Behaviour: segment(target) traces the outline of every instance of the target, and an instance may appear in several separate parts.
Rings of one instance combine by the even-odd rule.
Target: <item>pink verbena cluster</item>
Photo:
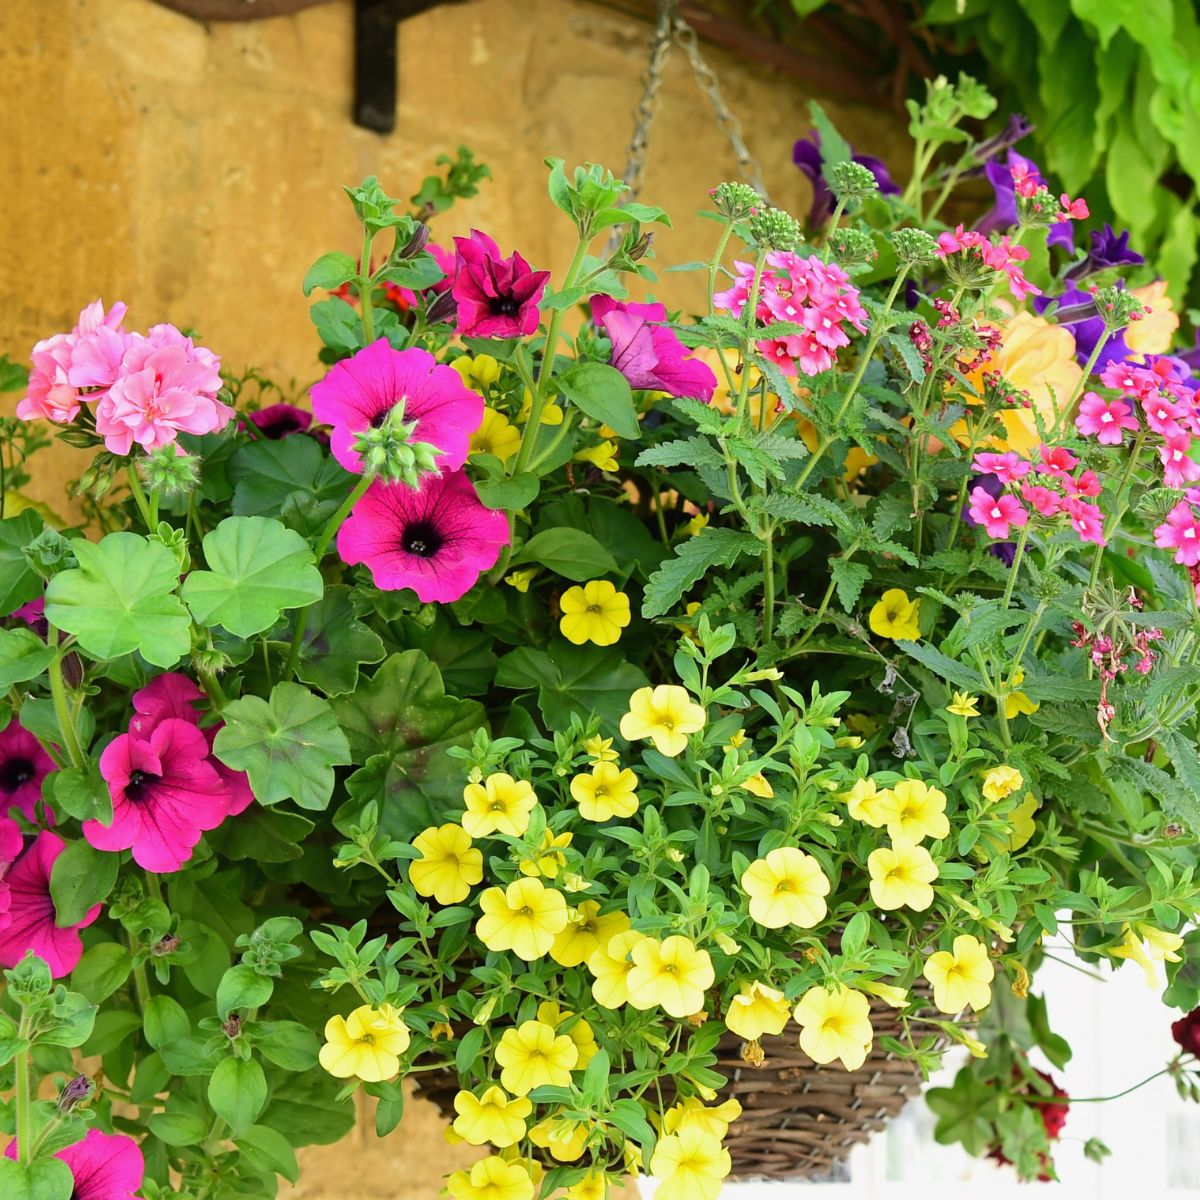
[[[768,254],[760,281],[755,317],[764,324],[783,322],[803,326],[803,333],[760,340],[756,348],[788,377],[800,372],[812,377],[830,369],[836,361],[836,351],[850,343],[847,325],[860,333],[866,331],[868,316],[846,272],[836,264],[823,262],[817,255],[803,257],[791,251],[775,251]],[[740,318],[753,290],[755,264],[737,260],[735,281],[730,288],[713,296],[714,307]]]
[[[937,239],[937,255],[947,261],[947,270],[962,277],[968,277],[976,273],[975,268],[982,266],[1005,276],[1012,294],[1019,302],[1028,296],[1040,294],[1041,290],[1026,279],[1019,265],[1030,257],[1028,248],[1014,243],[1009,234],[992,239],[975,230],[967,230],[960,224],[952,231],[943,232]],[[953,258],[960,254],[964,260],[957,271],[953,271]]]
[[[112,454],[129,455],[135,443],[150,451],[174,443],[179,433],[204,434],[224,429],[234,411],[217,398],[221,385],[218,356],[198,345],[171,324],[157,324],[145,335],[122,328],[127,306],[119,301],[106,311],[100,299],[83,309],[72,332],[53,336],[35,344],[27,395],[17,405],[17,415],[24,420],[45,419],[58,424],[72,424],[83,413]]]
[[[1047,223],[1087,219],[1091,215],[1087,201],[1082,197],[1072,200],[1067,193],[1060,194],[1057,206],[1036,168],[1029,160],[1016,156],[1010,170],[1015,195],[1029,202],[1028,207],[1032,215],[1043,217]]]

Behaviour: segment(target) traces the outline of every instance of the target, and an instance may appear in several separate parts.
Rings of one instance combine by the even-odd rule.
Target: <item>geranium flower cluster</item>
[[[154,325],[146,335],[123,329],[127,306],[119,301],[106,311],[99,299],[83,309],[71,333],[57,334],[34,345],[28,391],[17,407],[17,415],[24,420],[42,419],[65,425],[75,422],[87,405],[87,419],[112,454],[129,455],[135,443],[148,452],[175,442],[179,433],[208,434],[225,428],[234,410],[217,398],[221,387],[218,357],[169,324]]]
[[[818,375],[834,366],[838,349],[849,345],[851,338],[847,328],[863,333],[867,330],[868,315],[845,271],[835,263],[826,262],[816,255],[805,257],[788,250],[768,252],[759,285],[755,316],[764,325],[779,322],[803,326],[802,332],[757,341],[757,349],[786,375],[795,377],[798,371],[809,376]],[[754,263],[735,261],[736,278],[730,288],[713,296],[714,307],[740,318],[753,290],[756,271]]]

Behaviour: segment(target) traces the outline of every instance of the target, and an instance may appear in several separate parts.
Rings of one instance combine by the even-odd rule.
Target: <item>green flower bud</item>
[[[837,262],[846,267],[864,265],[871,262],[879,256],[871,236],[862,230],[848,227],[833,230],[829,236],[828,244]]]
[[[138,473],[146,487],[162,496],[187,495],[194,491],[199,482],[200,457],[177,454],[175,445],[166,445],[137,460]]]
[[[878,183],[874,175],[867,167],[850,159],[827,167],[825,172],[830,188],[837,199],[849,205],[866,199],[878,192]]]
[[[752,238],[757,245],[774,250],[793,250],[804,240],[799,222],[787,212],[776,208],[767,208],[756,211],[749,219],[749,226]]]
[[[415,488],[424,475],[438,473],[436,458],[444,453],[440,448],[428,443],[410,440],[418,422],[404,422],[404,406],[402,401],[394,406],[380,425],[362,430],[356,436],[355,447],[366,474],[391,482],[400,482]]]
[[[930,262],[936,257],[937,241],[925,230],[914,228],[902,228],[893,232],[890,238],[891,243],[901,264],[908,266],[914,266]]]
[[[168,522],[160,522],[155,533],[149,536],[149,540],[158,542],[171,551],[175,558],[181,574],[189,569],[191,562],[186,530],[173,528]]]
[[[709,192],[718,212],[732,221],[742,221],[749,217],[764,206],[764,201],[754,189],[746,184],[738,182],[723,182]]]
[[[35,572],[43,578],[48,580],[61,571],[75,567],[77,563],[68,541],[59,531],[47,526],[39,535],[23,548],[23,554]]]
[[[8,994],[20,1005],[29,1006],[47,998],[54,987],[48,964],[29,950],[22,959],[10,970],[4,971],[4,976],[8,982]]]
[[[1105,324],[1106,329],[1111,336],[1118,333],[1132,321],[1139,320],[1146,314],[1146,309],[1133,294],[1120,288],[1114,286],[1100,289],[1093,295],[1097,312]]]

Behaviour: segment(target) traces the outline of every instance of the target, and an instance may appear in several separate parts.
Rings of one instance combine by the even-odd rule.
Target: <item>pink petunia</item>
[[[673,330],[666,325],[666,310],[663,304],[641,304],[620,302],[602,294],[591,297],[591,314],[612,344],[611,365],[623,374],[632,389],[660,391],[672,396],[710,400],[717,386],[717,377],[706,364],[692,356]]]
[[[377,587],[386,590],[412,589],[423,603],[450,603],[465,595],[483,572],[493,567],[510,536],[506,515],[483,506],[466,474],[460,471],[425,477],[417,489],[374,481],[337,533],[337,548],[346,564],[366,564]]]
[[[142,1150],[133,1139],[124,1135],[106,1133],[92,1127],[82,1140],[57,1151],[55,1156],[69,1167],[74,1182],[70,1200],[135,1200],[144,1180],[145,1166]],[[17,1158],[17,1143],[14,1138],[5,1149],[6,1158]]]
[[[36,737],[25,729],[16,721],[11,721],[0,734],[0,815],[8,816],[15,807],[30,822],[38,822],[37,807],[41,798],[44,779],[55,769],[55,764]],[[46,814],[52,820],[52,814]]]
[[[311,390],[313,410],[319,422],[332,426],[331,449],[336,460],[347,470],[361,474],[362,466],[355,448],[357,433],[381,424],[394,407],[403,402],[404,422],[416,422],[411,439],[437,446],[442,452],[437,461],[440,468],[455,470],[466,461],[471,436],[483,420],[483,397],[466,387],[457,371],[438,363],[431,353],[416,347],[397,352],[384,337],[334,366]]]
[[[1179,564],[1191,567],[1200,564],[1200,522],[1191,504],[1181,501],[1168,513],[1166,521],[1155,528],[1155,545],[1160,548],[1175,550],[1174,561]]]
[[[1065,475],[1076,467],[1079,461],[1077,457],[1064,447],[1053,447],[1042,444],[1039,448],[1039,456],[1044,473],[1053,476]]]
[[[1058,514],[1062,509],[1062,499],[1059,494],[1044,486],[1024,482],[1021,486],[1021,496],[1029,504],[1043,517],[1049,518]]]
[[[1200,464],[1191,457],[1192,439],[1189,433],[1181,433],[1163,438],[1163,444],[1159,449],[1159,455],[1163,468],[1164,483],[1167,487],[1182,488],[1187,484],[1200,478]]]
[[[503,259],[495,242],[485,234],[473,229],[469,238],[455,237],[456,261],[451,293],[457,304],[458,320],[457,331],[461,336],[484,338],[517,338],[530,335],[537,329],[539,318],[538,305],[549,278],[549,271],[533,271],[519,253]]]
[[[60,928],[50,889],[50,879],[55,861],[65,848],[65,842],[54,833],[42,831],[26,847],[3,875],[9,894],[8,924],[0,931],[0,966],[12,968],[30,951],[46,961],[54,979],[68,975],[78,963],[83,949],[79,931],[96,920],[102,908],[98,903],[76,924]]]
[[[1101,445],[1120,445],[1124,439],[1124,430],[1137,431],[1140,427],[1137,417],[1133,415],[1131,405],[1121,400],[1109,400],[1092,391],[1087,391],[1080,402],[1075,422],[1076,427],[1082,435],[1096,438]]]
[[[982,486],[976,486],[970,494],[969,514],[974,522],[984,527],[990,538],[1006,539],[1012,527],[1020,528],[1028,524],[1029,518],[1028,512],[1016,497],[1006,493],[996,497],[991,496]]]
[[[144,869],[158,874],[176,871],[188,861],[203,832],[218,827],[229,814],[229,795],[209,759],[209,744],[203,733],[188,721],[168,717],[157,724],[145,740],[129,733],[118,737],[106,747],[100,758],[100,771],[108,785],[113,804],[113,818],[107,825],[93,819],[83,824],[83,836],[97,849],[110,851],[131,849],[136,863]]]
[[[996,475],[1004,484],[1015,484],[1032,470],[1031,464],[1012,451],[1003,453],[983,452],[976,455],[972,468],[980,473]]]

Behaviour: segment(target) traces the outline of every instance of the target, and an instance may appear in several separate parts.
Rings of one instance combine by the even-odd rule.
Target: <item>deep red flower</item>
[[[495,242],[481,231],[473,230],[469,238],[458,237],[454,239],[456,250],[455,272],[451,292],[458,309],[457,331],[460,335],[484,338],[519,338],[533,333],[538,327],[538,305],[549,277],[549,271],[534,271],[519,253],[503,259]]]
[[[1200,1008],[1196,1008],[1178,1020],[1172,1023],[1171,1029],[1173,1038],[1185,1053],[1200,1057]]]

